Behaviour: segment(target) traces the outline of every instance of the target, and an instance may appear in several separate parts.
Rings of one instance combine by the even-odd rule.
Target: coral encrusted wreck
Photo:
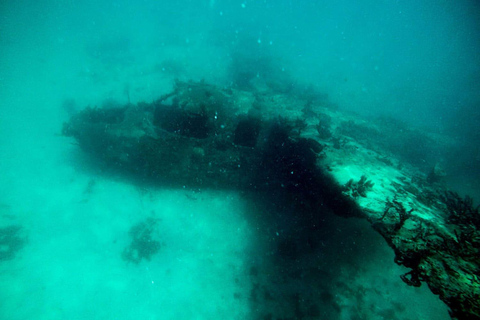
[[[241,91],[233,88],[220,88],[200,82],[177,82],[173,91],[152,103],[130,104],[109,109],[88,108],[73,116],[63,127],[63,134],[75,138],[81,148],[108,169],[120,171],[128,176],[162,185],[189,188],[231,189],[261,192],[268,190],[282,196],[308,213],[308,219],[317,219],[322,212],[319,207],[328,207],[336,214],[344,216],[360,216],[366,218],[395,251],[395,262],[411,269],[401,279],[410,285],[419,286],[424,282],[450,307],[452,319],[480,319],[479,215],[470,198],[462,198],[454,193],[437,190],[429,184],[427,177],[414,163],[407,163],[403,148],[385,148],[392,145],[399,146],[408,145],[411,135],[420,136],[419,132],[394,136],[393,144],[385,134],[377,144],[372,137],[378,137],[380,132],[405,132],[394,128],[390,122],[369,123],[357,121],[354,117],[322,105],[315,105],[299,96],[286,93]],[[136,262],[153,254],[160,248],[157,242],[148,242],[148,227],[141,225],[135,227],[141,237],[133,236],[132,246],[125,249],[124,258]],[[440,139],[423,138],[432,149]],[[308,104],[308,117],[303,117],[301,108]]]

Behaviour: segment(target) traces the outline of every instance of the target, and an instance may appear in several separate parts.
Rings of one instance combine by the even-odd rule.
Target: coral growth
[[[367,191],[371,190],[373,188],[374,184],[371,180],[368,180],[366,176],[364,175],[363,174],[358,182],[354,182],[354,181],[355,180],[351,179],[343,186],[343,191],[344,193],[349,195],[354,198],[358,198],[359,196],[364,197],[368,196],[367,195]]]
[[[21,235],[20,230],[21,232],[21,227],[16,225],[8,226],[9,227],[0,228],[0,261],[9,260],[13,259],[19,250],[23,248],[27,240]]]
[[[125,248],[122,254],[122,258],[126,261],[135,263],[136,264],[140,263],[143,259],[150,261],[152,256],[158,252],[161,246],[161,243],[155,239],[155,233],[157,220],[150,218],[142,222],[135,225],[130,229],[129,234],[132,240],[129,246]]]
[[[458,193],[450,191],[446,191],[445,194],[440,197],[443,202],[446,206],[446,211],[448,215],[447,221],[458,226],[462,229],[472,229],[470,228],[480,229],[480,206],[474,207],[473,203],[473,199],[468,195],[462,199]]]
[[[444,237],[444,243],[445,249],[454,254],[459,256],[480,266],[480,206],[475,207],[473,204],[473,199],[468,195],[463,198],[461,198],[457,192],[446,191],[445,194],[440,197],[445,205],[445,212],[448,214],[447,221],[453,229],[455,237]],[[478,269],[477,273],[480,277],[480,272]]]
[[[414,209],[410,209],[409,211],[406,210],[402,203],[397,200],[396,199],[396,195],[392,201],[391,201],[387,199],[386,205],[385,207],[383,216],[379,219],[382,220],[387,214],[391,213],[390,209],[393,209],[394,212],[398,218],[398,220],[395,224],[393,230],[393,232],[398,232],[409,218],[412,217],[412,213]]]

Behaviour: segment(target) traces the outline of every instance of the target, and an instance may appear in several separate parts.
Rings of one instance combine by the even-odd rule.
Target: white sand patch
[[[19,222],[28,226],[29,242],[20,255],[20,259],[2,265],[5,271],[14,268],[14,272],[2,272],[2,281],[5,285],[1,293],[3,303],[2,312],[4,318],[13,319],[35,318],[40,319],[84,319],[93,317],[107,319],[153,318],[158,319],[209,319],[220,316],[240,319],[249,311],[245,303],[234,299],[234,293],[241,292],[245,297],[249,289],[249,283],[235,284],[235,278],[242,277],[246,251],[251,244],[249,227],[242,215],[242,202],[235,194],[203,193],[195,200],[186,197],[187,190],[169,191],[165,190],[141,192],[130,185],[99,179],[88,196],[77,192],[89,179],[81,176],[64,188],[64,193],[52,193],[49,198],[41,197],[42,191],[29,190],[38,196],[30,200],[30,216],[24,216]],[[158,235],[162,242],[160,252],[152,257],[150,261],[144,260],[137,265],[123,260],[121,254],[130,241],[128,233],[131,226],[148,217],[159,219]],[[66,201],[61,198],[71,191]]]

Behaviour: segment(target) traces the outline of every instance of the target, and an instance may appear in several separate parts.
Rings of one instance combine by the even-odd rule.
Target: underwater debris
[[[158,220],[152,218],[148,218],[143,222],[141,222],[131,227],[129,234],[132,239],[130,245],[122,251],[122,256],[123,260],[136,264],[140,263],[143,259],[150,261],[152,256],[158,252],[161,247],[161,243],[156,239],[155,235],[156,227]]]

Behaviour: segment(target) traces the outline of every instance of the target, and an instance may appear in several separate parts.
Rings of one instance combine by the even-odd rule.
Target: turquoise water
[[[19,236],[25,241],[13,259],[0,260],[0,319],[281,319],[387,319],[449,319],[446,306],[426,288],[407,287],[398,277],[407,271],[393,263],[393,253],[365,221],[327,216],[319,250],[288,261],[276,260],[273,242],[285,231],[266,224],[264,209],[236,192],[138,187],[123,177],[107,175],[98,167],[90,163],[70,138],[60,136],[62,124],[71,114],[88,106],[105,106],[154,100],[172,88],[174,78],[200,80],[222,86],[250,86],[250,80],[280,81],[277,88],[284,90],[290,83],[311,86],[327,95],[331,105],[368,116],[387,115],[435,130],[456,130],[465,155],[455,172],[476,177],[478,145],[479,59],[479,7],[468,1],[435,2],[337,1],[179,1],[172,3],[129,1],[3,1],[0,7],[0,228],[20,226]],[[136,264],[122,259],[122,253],[132,240],[128,230],[149,218],[156,221],[155,236],[159,243],[159,251]],[[464,189],[475,190],[476,184],[459,179],[455,183]],[[251,75],[246,84],[238,78],[239,70]]]

